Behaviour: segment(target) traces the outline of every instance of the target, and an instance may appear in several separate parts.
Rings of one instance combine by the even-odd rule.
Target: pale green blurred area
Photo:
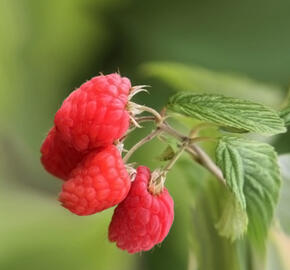
[[[150,95],[142,94],[135,99],[139,102],[158,108],[162,107],[173,92],[183,90],[226,94],[255,100],[278,108],[286,95],[290,77],[290,18],[289,14],[290,4],[289,0],[196,1],[72,0],[0,0],[0,235],[0,270],[79,269],[121,270],[126,269],[195,269],[197,259],[201,262],[200,270],[227,269],[264,269],[249,253],[248,243],[232,244],[218,236],[214,229],[215,215],[209,216],[205,214],[221,206],[217,204],[219,191],[206,171],[184,159],[169,176],[167,185],[175,201],[175,220],[170,234],[161,246],[141,255],[131,255],[119,250],[107,240],[107,229],[113,209],[90,217],[77,217],[60,207],[57,201],[57,195],[61,187],[61,182],[47,174],[39,163],[39,147],[53,121],[54,113],[68,94],[82,83],[100,72],[109,73],[119,70],[136,84],[151,85]],[[281,259],[281,249],[289,247],[289,237],[272,232],[267,270],[290,269],[290,263]],[[155,141],[135,154],[132,159],[153,169],[160,165],[156,157],[167,147]],[[289,133],[276,138],[273,142],[280,153],[290,153]],[[150,125],[146,126],[128,139],[128,147],[150,130]],[[214,191],[215,197],[208,200],[204,191],[208,185]],[[213,152],[213,145],[207,148]]]

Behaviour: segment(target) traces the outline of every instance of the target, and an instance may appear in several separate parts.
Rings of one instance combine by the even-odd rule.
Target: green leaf
[[[217,95],[183,93],[179,93],[170,98],[168,106],[168,109],[174,112],[178,113],[204,121],[223,126],[227,126],[235,128],[242,129],[266,135],[272,135],[284,132],[286,131],[283,120],[279,116],[277,112],[267,106],[245,100]]]
[[[281,226],[285,232],[289,235],[290,235],[290,213],[289,209],[290,187],[290,154],[288,153],[289,154],[284,154],[280,156],[279,157],[279,163],[282,177],[283,181],[277,210],[277,215],[279,219]]]
[[[229,193],[226,202],[225,207],[222,214],[220,219],[216,225],[216,229],[219,231],[220,235],[230,239],[232,241],[233,241],[242,237],[247,230],[248,222],[248,217],[246,211],[242,207],[238,200],[236,198],[232,193]]]
[[[221,139],[216,150],[216,158],[218,166],[220,167],[226,180],[226,184],[230,189],[236,196],[236,200],[239,202],[242,209],[246,209],[246,201],[245,196],[243,191],[244,185],[244,172],[243,161],[241,156],[238,150],[234,147],[230,147],[227,142]],[[223,137],[226,138],[228,137]]]
[[[162,80],[164,82],[177,91],[188,91],[201,93],[220,94],[241,98],[250,98],[255,101],[270,105],[279,106],[283,99],[284,93],[280,86],[263,83],[239,74],[219,72],[202,67],[193,65],[186,65],[174,62],[150,62],[142,65],[142,74]]]
[[[175,153],[175,152],[172,146],[168,145],[161,155],[158,158],[158,160],[162,161],[166,161],[170,160],[174,157]]]
[[[238,133],[242,134],[243,133],[247,133],[248,131],[244,129],[242,129],[231,127],[225,127],[221,126],[220,129],[222,131],[230,133]]]
[[[271,145],[266,144],[235,137],[222,137],[217,145],[216,156],[217,163],[222,170],[226,180],[227,185],[233,193],[240,204],[242,209],[246,209],[249,221],[248,232],[249,239],[262,246],[267,235],[268,228],[272,220],[274,209],[277,203],[280,186],[280,176],[276,153]]]
[[[280,114],[280,116],[284,121],[286,126],[289,126],[290,124],[290,106],[287,107],[280,111],[279,116]]]
[[[282,106],[283,110],[282,108],[279,113],[280,117],[284,120],[286,126],[289,126],[290,124],[290,88],[288,92],[288,93],[283,103],[282,102]]]

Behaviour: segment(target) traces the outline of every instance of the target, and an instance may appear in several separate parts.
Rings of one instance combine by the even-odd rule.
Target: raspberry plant
[[[267,106],[246,100],[218,95],[183,93],[178,93],[170,98],[167,105],[159,112],[149,107],[131,102],[134,95],[144,90],[145,86],[132,87],[129,79],[116,74],[102,75],[93,78],[71,93],[56,114],[55,125],[49,133],[41,148],[41,161],[47,171],[65,181],[59,199],[63,206],[78,215],[91,215],[116,205],[109,231],[109,240],[116,242],[117,246],[131,253],[149,250],[155,245],[163,241],[168,233],[173,221],[173,200],[165,187],[166,177],[182,155],[189,155],[193,162],[198,163],[212,174],[226,192],[226,202],[223,207],[221,215],[215,227],[221,235],[234,241],[241,238],[246,234],[253,242],[262,242],[266,239],[268,231],[278,199],[281,182],[276,152],[269,144],[250,139],[250,133],[271,136],[286,132],[290,117],[290,106],[278,112]],[[144,165],[135,170],[136,164],[129,162],[132,154],[142,146],[156,137],[167,146],[166,151],[160,155],[166,163],[163,167],[155,168],[152,172]],[[137,128],[141,128],[144,122],[154,122],[154,130],[126,151],[126,137]],[[185,133],[181,132],[173,123],[179,122],[180,115],[200,121]],[[198,143],[210,142],[215,144],[215,158],[211,157]],[[202,136],[202,130],[215,129],[209,136]]]

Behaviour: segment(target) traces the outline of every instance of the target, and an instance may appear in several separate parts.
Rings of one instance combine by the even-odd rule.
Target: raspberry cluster
[[[149,191],[149,185],[151,174],[148,168],[142,166],[138,167],[135,179],[131,185],[131,178],[124,163],[120,152],[114,143],[124,135],[129,127],[131,114],[128,110],[128,100],[132,91],[130,79],[121,76],[117,73],[97,76],[82,85],[67,97],[55,115],[54,124],[43,143],[41,149],[41,161],[44,167],[48,172],[64,181],[60,195],[59,200],[63,206],[73,213],[82,216],[94,214],[116,205],[118,205],[115,209],[109,229],[109,240],[115,242],[119,248],[127,250],[130,254],[151,249],[155,245],[163,241],[170,229],[174,218],[173,201],[165,187],[159,194]]]

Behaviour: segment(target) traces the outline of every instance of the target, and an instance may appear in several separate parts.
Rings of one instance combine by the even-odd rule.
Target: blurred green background
[[[225,94],[259,101],[277,108],[284,102],[290,80],[290,0],[203,1],[113,0],[0,0],[0,232],[0,270],[68,269],[72,270],[173,269],[199,269],[203,270],[224,269],[290,269],[289,253],[290,249],[290,216],[285,209],[290,192],[283,191],[284,207],[281,201],[278,214],[285,220],[279,230],[273,229],[270,234],[266,261],[262,260],[245,239],[234,245],[218,236],[214,228],[215,216],[212,212],[217,206],[218,197],[208,199],[205,184],[212,179],[203,169],[184,158],[169,176],[168,187],[175,200],[175,219],[171,232],[161,246],[140,255],[130,255],[118,249],[107,241],[107,228],[113,209],[88,217],[77,217],[60,207],[57,201],[57,195],[61,187],[61,182],[47,174],[40,165],[39,156],[40,145],[53,121],[54,114],[64,98],[82,83],[100,72],[109,73],[120,70],[121,74],[129,77],[135,85],[145,84],[151,86],[149,95],[142,93],[135,99],[140,103],[159,109],[167,102],[167,98],[176,91],[185,90]],[[135,160],[154,169],[160,164],[155,158],[166,147],[157,142],[153,142],[135,154]],[[271,140],[280,154],[290,153],[289,133]],[[150,130],[150,124],[129,138],[128,147]],[[287,156],[283,160],[286,169],[289,160]],[[289,173],[284,177],[289,186],[290,178]],[[218,195],[219,191],[211,192]]]

